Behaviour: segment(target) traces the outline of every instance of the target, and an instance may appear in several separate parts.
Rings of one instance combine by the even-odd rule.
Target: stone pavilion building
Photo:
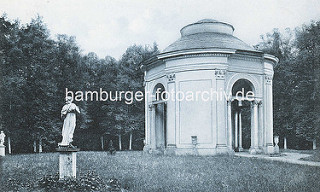
[[[144,150],[150,152],[163,152],[167,154],[189,154],[210,155],[247,150],[251,153],[273,153],[273,111],[272,92],[273,66],[279,61],[276,57],[257,51],[233,35],[234,27],[226,23],[210,19],[205,19],[185,26],[180,31],[182,37],[170,45],[161,53],[146,61],[142,66],[145,73],[145,89],[147,96],[145,103],[145,145]],[[248,144],[244,146],[245,139]]]

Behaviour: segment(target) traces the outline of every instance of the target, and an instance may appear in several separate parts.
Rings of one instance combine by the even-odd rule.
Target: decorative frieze
[[[164,62],[173,60],[178,59],[190,58],[197,57],[229,57],[230,53],[182,53],[179,55],[180,54],[172,55],[167,55],[164,57],[159,57],[159,59],[163,59]]]
[[[168,83],[169,82],[174,82],[175,80],[175,73],[171,73],[173,74],[167,74]]]
[[[241,60],[255,62],[262,62],[262,58],[260,57],[255,56],[243,55],[232,55],[234,56],[230,57],[230,59]]]
[[[253,107],[259,105],[260,100],[255,99],[251,101],[251,107]]]
[[[149,111],[152,111],[154,109],[155,105],[152,104],[149,104],[148,108],[149,106]]]
[[[273,76],[271,75],[265,75],[265,78],[266,82],[265,80],[266,84],[271,84],[272,82]]]
[[[218,79],[225,79],[226,70],[224,69],[215,69],[215,78]]]
[[[227,99],[227,105],[230,106],[231,106],[233,99],[231,98],[229,99]]]

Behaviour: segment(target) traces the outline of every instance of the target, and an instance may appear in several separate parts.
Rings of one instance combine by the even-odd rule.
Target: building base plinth
[[[262,153],[262,150],[258,148],[250,148],[249,151],[250,154],[258,154]]]
[[[234,153],[234,150],[231,148],[227,147],[227,145],[222,144],[218,144],[216,148],[216,153],[219,154],[227,154]]]
[[[175,153],[176,145],[172,144],[173,145],[168,145],[166,149],[164,150],[164,154],[167,155],[175,155]]]
[[[199,156],[210,156],[222,154],[233,155],[235,153],[233,149],[231,149],[225,145],[226,146],[221,146],[214,148],[202,148],[195,146],[197,147],[192,146],[192,147],[181,148],[177,148],[174,144],[174,146],[167,146],[167,148],[163,149],[154,149],[147,147],[144,148],[144,152],[148,154],[161,155],[184,155]]]

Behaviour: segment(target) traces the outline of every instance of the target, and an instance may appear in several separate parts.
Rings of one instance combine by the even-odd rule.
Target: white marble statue
[[[6,135],[5,135],[3,131],[1,131],[0,136],[0,146],[4,146],[5,138]]]
[[[66,97],[66,103],[63,107],[61,111],[61,116],[64,120],[62,131],[62,142],[57,145],[62,146],[66,146],[73,147],[71,143],[73,140],[73,135],[76,124],[76,113],[80,113],[79,107],[72,103],[72,97]]]

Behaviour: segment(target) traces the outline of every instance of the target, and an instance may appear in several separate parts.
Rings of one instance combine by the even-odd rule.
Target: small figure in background
[[[117,152],[116,151],[113,145],[113,141],[111,140],[110,140],[108,148],[109,149],[109,153],[112,155],[113,155]]]
[[[67,97],[66,98],[66,103],[63,107],[61,111],[61,118],[65,119],[64,120],[64,122],[62,130],[62,142],[57,145],[62,146],[66,146],[74,148],[72,147],[75,147],[71,144],[73,140],[73,135],[76,124],[76,113],[80,114],[80,112],[79,107],[72,103],[73,98],[69,96]]]

